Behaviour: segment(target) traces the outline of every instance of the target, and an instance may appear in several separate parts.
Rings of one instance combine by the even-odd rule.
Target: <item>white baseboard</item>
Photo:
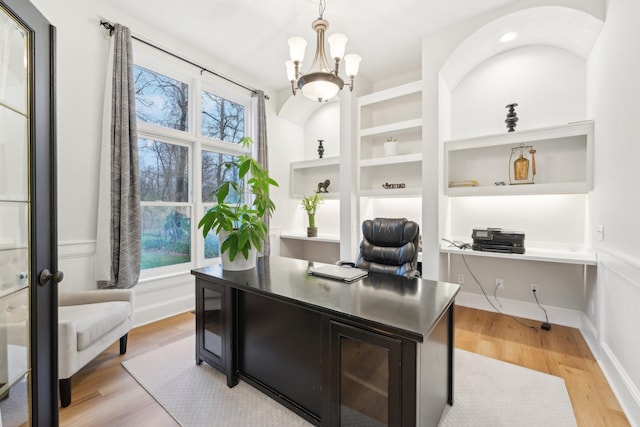
[[[544,312],[536,304],[522,301],[504,298],[500,298],[501,308],[492,298],[492,301],[500,310],[504,314],[535,320],[541,322],[545,321]],[[584,313],[580,311],[558,307],[543,305],[548,314],[549,323],[565,326],[577,328],[579,329],[582,325]],[[483,295],[469,292],[460,292],[456,298],[456,304],[467,307],[488,311],[495,312],[495,310],[489,303]]]
[[[134,327],[141,326],[179,314],[190,311],[194,311],[195,307],[194,296],[192,295],[187,295],[167,301],[163,301],[158,303],[141,307],[137,307],[134,316]]]

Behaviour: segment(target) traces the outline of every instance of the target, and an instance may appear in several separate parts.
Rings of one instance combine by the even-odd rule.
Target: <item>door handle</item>
[[[45,269],[40,273],[39,280],[40,285],[46,285],[51,281],[54,283],[58,283],[62,281],[64,277],[64,273],[61,271],[56,271],[56,272],[52,274],[48,269]]]

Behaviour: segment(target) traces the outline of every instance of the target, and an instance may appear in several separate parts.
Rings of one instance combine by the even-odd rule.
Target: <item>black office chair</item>
[[[363,239],[360,245],[360,253],[354,266],[365,270],[408,277],[420,277],[417,265],[419,246],[419,227],[417,223],[403,218],[375,218],[371,220],[365,220],[362,225]]]

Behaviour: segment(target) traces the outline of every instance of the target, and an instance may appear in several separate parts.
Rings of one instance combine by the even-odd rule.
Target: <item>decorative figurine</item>
[[[330,181],[331,180],[327,179],[325,181],[318,183],[316,193],[328,193],[328,186],[330,185]]]
[[[323,145],[323,141],[325,140],[319,139],[318,141],[319,143],[317,151],[319,156],[319,158],[323,158],[324,150],[325,152]]]
[[[517,103],[514,103],[504,106],[509,109],[505,121],[508,132],[512,132],[515,130],[516,124],[518,120],[517,114],[515,111],[515,107],[519,105]]]

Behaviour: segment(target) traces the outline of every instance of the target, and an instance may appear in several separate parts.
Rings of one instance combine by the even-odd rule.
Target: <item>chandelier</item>
[[[319,18],[312,22],[312,27],[317,35],[317,43],[315,55],[312,65],[307,73],[301,73],[300,68],[307,43],[302,37],[292,37],[288,39],[291,59],[285,62],[288,78],[291,83],[292,92],[295,96],[299,88],[304,96],[313,100],[326,101],[335,96],[344,86],[344,81],[339,75],[340,62],[344,57],[345,67],[345,73],[349,80],[349,90],[353,91],[353,80],[358,71],[361,57],[355,54],[344,54],[348,38],[342,34],[334,34],[328,37],[331,57],[335,62],[333,66],[327,59],[325,51],[324,37],[329,24],[323,17],[325,6],[325,0],[320,0],[319,7]]]

